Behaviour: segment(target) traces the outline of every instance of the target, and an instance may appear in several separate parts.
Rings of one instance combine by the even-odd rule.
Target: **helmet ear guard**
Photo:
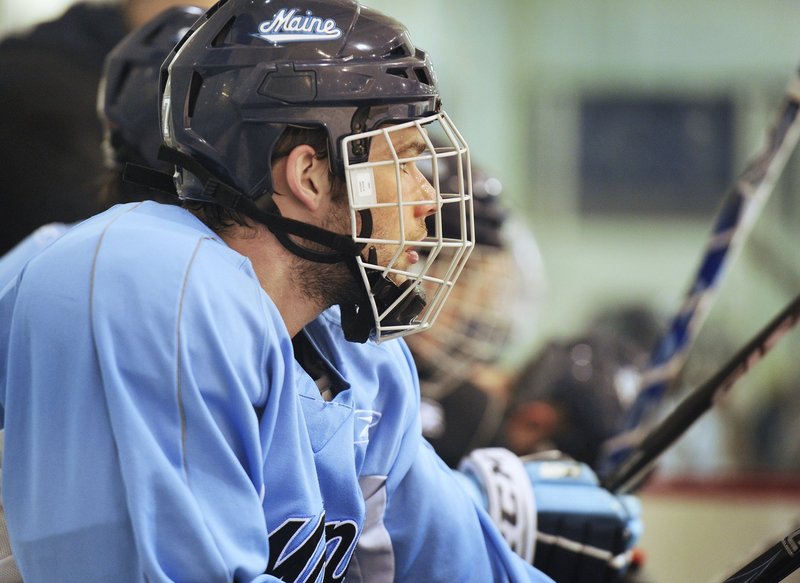
[[[122,169],[126,163],[132,161],[154,167],[158,166],[157,153],[160,140],[158,120],[157,90],[161,64],[181,37],[204,13],[200,8],[193,6],[173,6],[163,11],[141,26],[128,33],[105,57],[97,97],[97,113],[103,127],[103,152],[106,167],[110,169]]]

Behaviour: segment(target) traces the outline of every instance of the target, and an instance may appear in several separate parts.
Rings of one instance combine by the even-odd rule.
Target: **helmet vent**
[[[403,43],[393,48],[383,55],[383,59],[393,59],[406,58],[412,56],[413,52],[410,48],[406,43]]]
[[[390,68],[386,70],[387,74],[403,78],[408,79],[409,77],[408,71],[404,68]]]
[[[188,98],[187,114],[189,118],[193,117],[195,108],[203,82],[202,76],[196,71],[194,71],[192,77]]]
[[[420,83],[427,85],[433,85],[432,79],[426,67],[416,67],[414,71]]]
[[[228,20],[211,42],[211,47],[217,48],[223,46],[227,44],[225,41],[229,34],[229,33],[233,26],[236,19],[235,16]]]

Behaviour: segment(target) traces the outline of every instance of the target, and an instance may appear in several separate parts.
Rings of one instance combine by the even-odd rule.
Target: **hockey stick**
[[[763,552],[732,575],[725,579],[723,583],[778,583],[800,567],[800,527]]]
[[[597,473],[602,477],[608,476],[626,460],[637,443],[642,440],[653,423],[656,412],[684,367],[691,346],[714,300],[726,267],[739,252],[766,200],[769,196],[797,142],[800,131],[800,77],[796,74],[786,91],[781,109],[771,128],[767,142],[760,154],[750,162],[724,198],[695,280],[670,324],[667,332],[653,351],[647,370],[642,376],[639,394],[625,417],[621,432],[604,443]]]
[[[604,486],[612,492],[627,492],[632,491],[662,453],[668,448],[702,415],[757,363],[795,326],[800,318],[800,295],[791,302],[714,375],[691,393],[633,449],[622,465],[605,481]]]

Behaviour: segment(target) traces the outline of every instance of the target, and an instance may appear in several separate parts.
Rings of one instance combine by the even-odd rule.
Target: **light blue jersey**
[[[40,227],[6,253],[0,257],[0,291],[13,279],[17,276],[29,259],[46,247],[68,230],[72,226],[62,223],[51,223]]]
[[[327,311],[303,331],[313,354],[325,362],[334,397],[328,401],[294,357],[293,346],[276,307],[261,288],[249,260],[233,250],[186,210],[153,202],[117,206],[72,229],[30,261],[0,297],[0,395],[5,433],[3,492],[12,547],[24,579],[31,582],[290,581],[326,582],[443,581],[551,581],[511,552],[483,510],[479,509],[421,437],[416,373],[410,353],[402,341],[363,345],[345,342],[335,309]]]

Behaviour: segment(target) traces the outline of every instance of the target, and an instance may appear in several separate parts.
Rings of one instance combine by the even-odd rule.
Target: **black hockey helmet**
[[[165,170],[167,165],[157,159],[160,143],[158,93],[161,66],[165,58],[191,26],[203,13],[203,9],[192,6],[180,6],[167,9],[123,38],[106,57],[98,93],[98,115],[104,127],[103,147],[106,166],[110,169],[120,169],[127,163],[131,162]]]
[[[372,332],[377,340],[430,327],[469,253],[472,243],[465,233],[472,221],[468,147],[441,107],[436,79],[427,54],[414,46],[405,27],[393,19],[350,0],[318,0],[253,2],[249,0],[222,0],[208,10],[167,59],[162,70],[161,124],[164,146],[161,156],[179,167],[175,184],[182,199],[216,203],[240,211],[267,226],[287,249],[304,259],[326,263],[345,262],[366,291],[357,306],[342,306],[343,322],[348,338],[364,341]],[[457,241],[444,241],[440,222],[422,245],[434,250],[426,264],[426,270],[443,246],[462,248],[446,280],[436,280],[441,290],[427,304],[419,292],[419,283],[425,279],[425,269],[413,277],[397,267],[398,278],[391,277],[396,256],[388,266],[375,265],[370,209],[377,207],[372,176],[375,164],[368,161],[370,140],[389,139],[383,132],[386,125],[418,128],[426,150],[413,158],[389,161],[397,166],[398,197],[402,195],[400,165],[427,159],[436,167],[440,157],[454,157],[462,175],[457,196],[445,199],[437,189],[437,201],[458,207],[464,232]],[[326,131],[331,172],[346,179],[351,212],[352,235],[342,235],[281,217],[273,200],[271,165],[276,143],[288,127],[317,128]],[[434,148],[423,126],[434,123],[442,124],[449,146],[445,151]],[[289,233],[324,246],[329,252],[311,249],[288,237]],[[360,232],[356,232],[357,214],[361,220]],[[397,209],[410,203],[397,200]]]
[[[601,443],[616,432],[621,416],[621,405],[614,389],[613,369],[603,344],[589,338],[578,338],[565,341],[558,340],[546,344],[520,372],[506,413],[505,430],[506,446],[519,455],[525,455],[548,449],[556,449],[577,460],[593,465]],[[553,414],[553,421],[545,423],[528,411],[540,412],[542,402]]]
[[[350,0],[321,0],[254,2],[247,0],[222,0],[211,8],[170,61],[162,106],[165,144],[197,160],[220,179],[253,200],[272,193],[271,162],[273,147],[287,126],[322,127],[328,132],[332,171],[344,177],[342,137],[371,130],[385,123],[396,123],[417,119],[439,112],[440,102],[436,79],[427,54],[413,45],[405,27],[395,20]],[[366,144],[354,142],[349,153],[351,164],[367,160]],[[180,193],[186,198],[213,202],[207,194],[188,188]]]

